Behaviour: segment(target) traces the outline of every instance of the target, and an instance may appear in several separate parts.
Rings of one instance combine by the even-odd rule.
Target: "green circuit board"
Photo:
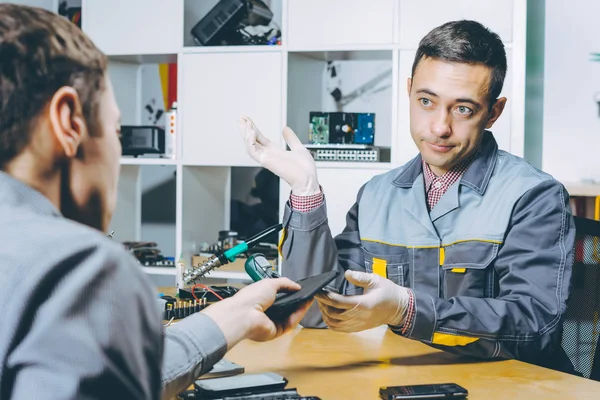
[[[329,143],[329,115],[322,113],[310,113],[309,136],[309,144],[325,144]]]

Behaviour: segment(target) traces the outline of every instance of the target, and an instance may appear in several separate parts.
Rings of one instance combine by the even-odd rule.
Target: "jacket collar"
[[[481,146],[479,153],[465,172],[461,178],[460,183],[472,189],[480,195],[484,194],[494,169],[496,163],[498,146],[491,132],[485,130]],[[394,180],[391,184],[403,188],[411,188],[416,180],[422,173],[422,156],[419,154],[409,162]]]
[[[47,197],[37,190],[30,186],[14,178],[10,175],[0,170],[0,207],[8,206],[15,207],[26,207],[38,214],[45,215],[62,216],[61,212],[55,207]]]

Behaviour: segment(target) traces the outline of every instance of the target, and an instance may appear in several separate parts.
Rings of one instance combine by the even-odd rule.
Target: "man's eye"
[[[458,113],[462,115],[471,115],[473,112],[473,110],[468,107],[464,106],[458,106],[457,109]]]
[[[431,105],[433,103],[428,99],[426,98],[423,98],[419,99],[419,100],[423,106],[427,106],[426,107]]]

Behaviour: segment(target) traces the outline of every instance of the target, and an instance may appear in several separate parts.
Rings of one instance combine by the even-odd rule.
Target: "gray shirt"
[[[64,218],[48,199],[39,192],[0,171],[0,319],[0,399],[149,399],[168,398],[185,389],[199,375],[207,371],[226,353],[226,340],[216,324],[205,314],[196,314],[167,329],[163,329],[155,291],[134,257],[119,244],[93,229]]]

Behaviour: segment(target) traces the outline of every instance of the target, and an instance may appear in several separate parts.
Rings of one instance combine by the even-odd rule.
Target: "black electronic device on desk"
[[[172,319],[176,320],[181,319],[203,310],[210,305],[233,295],[239,290],[231,286],[206,286],[202,285],[202,288],[194,287],[193,295],[191,289],[180,289],[176,297],[165,295],[159,297],[165,301],[164,308],[164,315],[163,319],[168,321]]]
[[[411,385],[384,387],[380,387],[380,398],[384,400],[432,399],[465,399],[469,392],[464,388],[454,383],[443,383],[441,384],[431,384]]]
[[[286,378],[278,374],[271,372],[264,373],[247,374],[221,378],[198,380],[194,383],[195,393],[190,392],[180,395],[180,398],[185,399],[228,400],[247,400],[251,399],[262,400],[321,400],[316,397],[304,397],[299,394],[295,388],[285,388],[288,382]]]
[[[201,288],[195,287],[188,289],[179,289],[178,298],[170,296],[163,296],[161,297],[165,302],[163,314],[163,319],[167,321],[183,319],[195,313],[202,311],[211,304],[220,301],[225,298],[233,296],[239,289],[231,286],[205,286]]]
[[[178,294],[179,298],[184,299],[189,299],[191,300],[195,298],[200,299],[206,299],[206,302],[212,303],[232,296],[238,291],[238,288],[227,285],[216,285],[206,286],[203,285],[199,286],[193,286],[190,288],[180,288]],[[193,294],[191,293],[193,288]]]
[[[135,241],[125,241],[123,244],[127,250],[131,252],[141,265],[149,267],[171,267],[175,268],[175,262],[173,257],[166,257],[161,254],[161,250],[157,247],[157,243],[147,241],[143,242]]]
[[[178,300],[170,296],[162,296],[162,300],[165,300],[163,315],[163,320],[170,321],[182,319],[199,312],[206,308],[209,304],[205,299],[183,300]]]

